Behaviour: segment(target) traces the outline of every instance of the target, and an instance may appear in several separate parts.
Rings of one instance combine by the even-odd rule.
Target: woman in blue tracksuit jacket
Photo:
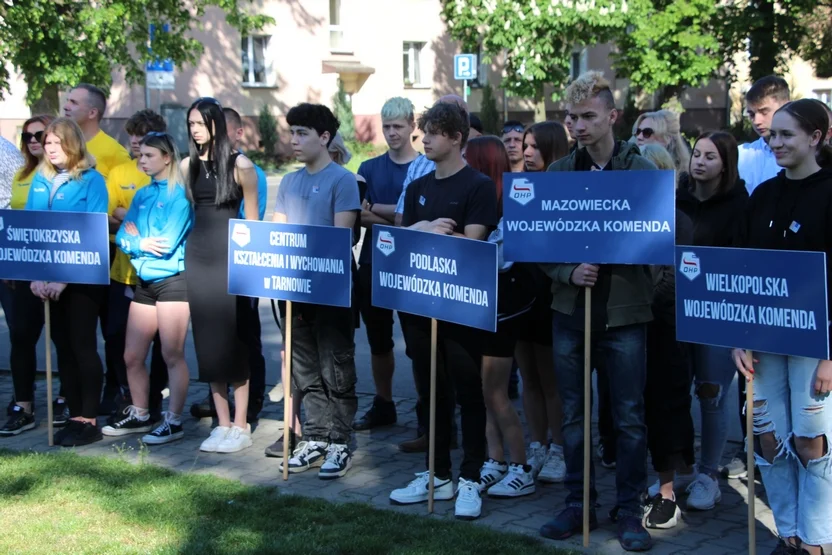
[[[99,309],[106,296],[106,286],[35,281],[29,286],[33,294],[44,300],[49,300],[54,342],[56,346],[63,390],[70,414],[70,419],[66,426],[55,434],[54,444],[68,447],[88,444],[102,439],[96,422],[103,378],[103,366],[97,350],[97,332]],[[103,176],[94,169],[95,159],[86,151],[84,134],[76,123],[68,118],[57,118],[46,128],[44,135],[44,157],[33,180],[25,210],[108,213],[108,195]],[[21,377],[27,382],[16,395],[16,399],[21,400],[31,396],[31,376],[14,376],[16,387]],[[13,356],[13,376],[16,369]],[[79,245],[78,250],[84,250],[84,245]]]
[[[148,444],[163,444],[183,438],[181,415],[187,394],[189,375],[184,350],[190,315],[184,271],[185,242],[193,223],[193,212],[179,172],[179,157],[173,138],[165,133],[151,132],[141,140],[139,167],[152,178],[152,182],[137,192],[116,236],[116,245],[130,257],[139,279],[130,307],[126,334],[125,359],[128,383],[134,405],[127,408],[122,419],[114,421],[102,430],[105,435],[116,436],[138,433],[147,433],[141,440]],[[151,343],[158,330],[161,341],[162,354],[169,371],[170,400],[163,422],[153,430],[149,416],[149,378],[145,363]]]

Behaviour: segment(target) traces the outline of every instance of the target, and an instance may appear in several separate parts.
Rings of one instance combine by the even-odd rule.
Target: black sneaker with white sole
[[[65,427],[70,419],[70,412],[67,404],[64,399],[55,399],[53,402],[53,418],[52,422],[54,427]]]
[[[71,423],[66,427],[71,429],[60,441],[60,445],[64,447],[77,447],[86,445],[103,440],[102,434],[97,425],[86,422],[70,421]]]
[[[284,443],[283,434],[281,434],[278,440],[265,448],[265,453],[266,457],[275,458],[282,460],[283,458],[283,445]],[[291,456],[295,449],[301,438],[295,435],[291,430],[289,436],[290,438],[288,454]]]
[[[327,449],[327,454],[324,462],[319,471],[318,478],[326,480],[343,477],[351,467],[351,461],[352,457],[347,444],[330,444]]]
[[[37,426],[33,413],[27,413],[20,405],[15,405],[11,412],[12,412],[7,421],[0,430],[0,436],[14,436],[31,429]]]
[[[288,463],[288,473],[298,473],[303,472],[313,467],[319,467],[323,465],[328,453],[328,443],[317,441],[300,441],[290,457]],[[280,464],[280,471],[283,471],[283,466],[287,461],[283,460]]]
[[[150,433],[142,437],[141,441],[146,444],[153,445],[157,445],[169,443],[181,439],[184,435],[184,431],[181,423],[173,423],[166,419]]]
[[[139,433],[145,433],[150,432],[153,428],[148,414],[144,418],[140,418],[137,408],[131,405],[125,408],[120,415],[113,419],[109,425],[102,427],[101,434],[108,436],[115,437]]]
[[[650,500],[648,509],[644,521],[646,527],[654,529],[670,529],[677,525],[681,512],[677,504],[674,500],[664,498],[659,494]]]

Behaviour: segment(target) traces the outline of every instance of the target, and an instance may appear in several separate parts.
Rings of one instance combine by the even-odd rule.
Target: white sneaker
[[[547,448],[539,442],[532,442],[527,451],[527,462],[532,468],[532,476],[536,479],[541,471],[546,461],[546,458],[548,454]]]
[[[324,442],[314,441],[300,441],[289,459],[288,468],[288,473],[300,473],[314,467],[321,467],[326,459],[328,451],[328,444]],[[280,462],[279,469],[282,473],[283,467],[283,462]]]
[[[510,464],[508,474],[499,482],[490,488],[487,492],[489,496],[499,498],[507,498],[518,497],[535,493],[536,488],[534,479],[530,472],[526,472],[521,464]]]
[[[718,482],[708,475],[703,473],[699,473],[695,480],[688,486],[687,490],[689,494],[687,501],[687,509],[706,510],[713,509],[717,503],[721,502],[721,492]]]
[[[417,478],[413,480],[404,488],[397,489],[392,491],[389,497],[392,504],[396,504],[401,505],[419,503],[428,501],[429,479],[429,472],[426,471],[421,473],[416,474]],[[434,500],[449,500],[454,498],[454,488],[451,479],[440,479],[434,475]]]
[[[549,447],[546,460],[538,476],[539,481],[549,483],[559,483],[565,481],[566,467],[563,450],[563,447],[552,443]]]
[[[685,491],[697,477],[696,471],[689,474],[682,474],[676,473],[673,483],[674,492],[679,491]],[[653,498],[660,493],[660,481],[658,480],[648,488],[648,497],[652,499]]]
[[[200,447],[200,451],[207,452],[216,452],[219,445],[225,438],[231,429],[230,427],[216,426],[211,432],[211,433],[207,439],[203,441]]]
[[[455,505],[455,517],[464,520],[472,520],[480,517],[482,504],[479,487],[477,482],[467,480],[459,477],[457,491],[457,497]]]
[[[250,425],[248,423],[245,429],[235,426],[231,428],[226,436],[218,445],[216,451],[218,453],[234,453],[252,446],[251,433]]]
[[[319,471],[318,477],[325,480],[343,477],[351,467],[351,454],[346,444],[330,444],[327,449],[327,454],[324,462]]]
[[[505,477],[508,471],[508,466],[493,459],[489,458],[483,465],[480,472],[480,479],[479,484],[480,492],[486,491]]]

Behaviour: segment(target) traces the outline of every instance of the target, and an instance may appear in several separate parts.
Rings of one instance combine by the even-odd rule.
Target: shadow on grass
[[[7,504],[38,504],[38,519],[53,521],[61,518],[60,508],[50,509],[48,501],[59,495],[117,517],[126,534],[137,535],[157,534],[155,553],[255,553],[410,554],[545,554],[568,553],[544,545],[534,538],[516,534],[506,534],[468,524],[381,510],[359,503],[340,504],[297,496],[279,494],[275,488],[258,488],[207,475],[181,474],[148,464],[135,464],[103,457],[84,457],[68,452],[53,454],[21,453],[0,450],[0,493]],[[32,523],[32,534],[37,530],[38,523]]]

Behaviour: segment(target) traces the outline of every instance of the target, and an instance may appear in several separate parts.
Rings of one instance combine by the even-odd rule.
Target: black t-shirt
[[[432,221],[438,218],[452,218],[456,224],[453,232],[462,233],[467,225],[483,225],[490,230],[496,227],[498,221],[496,187],[491,179],[468,166],[448,177],[437,180],[434,171],[412,182],[406,190],[402,225],[406,227],[425,220]]]

